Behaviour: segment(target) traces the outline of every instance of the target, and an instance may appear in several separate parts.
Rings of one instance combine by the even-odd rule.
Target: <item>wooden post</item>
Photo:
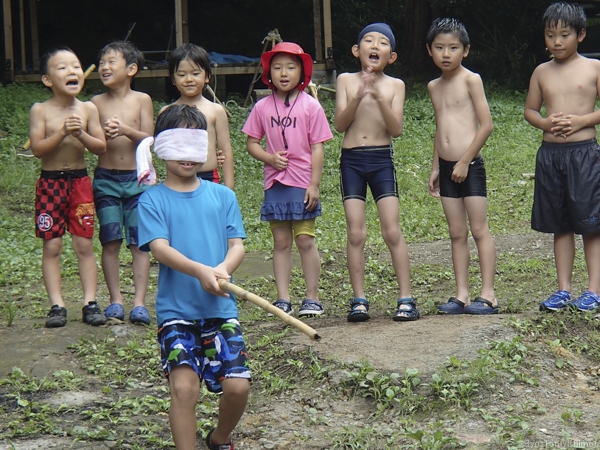
[[[182,4],[182,0],[175,0],[175,25],[176,43],[176,47],[180,47],[183,43],[183,31]]]
[[[323,0],[323,20],[324,24],[325,44],[325,54],[326,66],[327,70],[334,70],[333,56],[332,39],[331,14],[331,0]]]
[[[19,10],[20,32],[21,58],[21,72],[26,72],[26,52],[25,29],[25,21],[24,0],[19,0]]]
[[[186,0],[181,0],[181,4],[182,28],[182,37],[183,43],[189,43],[189,32],[188,9],[188,1]]]
[[[4,33],[5,41],[5,53],[4,70],[8,75],[8,79],[13,82],[14,78],[14,59],[13,36],[11,0],[3,0]]]
[[[39,39],[38,32],[37,9],[37,4],[36,0],[29,0],[30,17],[31,35],[32,49],[33,67],[34,71],[39,71],[40,69]]]
[[[315,52],[314,59],[317,61],[323,61],[323,46],[322,25],[321,4],[321,0],[313,0],[313,20],[314,26],[315,48]]]

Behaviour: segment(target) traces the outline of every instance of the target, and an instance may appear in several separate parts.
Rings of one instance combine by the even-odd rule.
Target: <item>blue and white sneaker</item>
[[[600,297],[592,291],[584,291],[582,295],[573,302],[571,306],[581,311],[585,312],[592,311],[600,307]]]
[[[572,303],[571,295],[568,291],[560,290],[550,296],[548,299],[541,303],[539,307],[540,311],[546,311],[550,312],[557,311],[563,308]]]

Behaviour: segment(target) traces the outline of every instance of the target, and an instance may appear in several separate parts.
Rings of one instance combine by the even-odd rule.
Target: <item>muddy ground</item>
[[[508,324],[511,313],[485,317],[427,315],[417,322],[393,323],[386,311],[372,310],[373,318],[368,323],[350,324],[340,317],[327,317],[307,320],[322,336],[321,342],[312,342],[300,333],[290,333],[281,344],[290,355],[310,347],[320,359],[347,362],[367,361],[377,370],[402,373],[407,368],[415,368],[425,375],[444,365],[449,355],[468,360],[477,358],[479,350],[488,347],[490,341],[513,339],[515,332]],[[600,448],[600,396],[598,389],[600,369],[584,357],[564,351],[569,363],[560,368],[556,367],[556,354],[547,344],[530,353],[529,365],[539,381],[539,386],[517,383],[500,383],[483,394],[485,408],[499,409],[511,417],[523,415],[530,404],[544,413],[527,415],[527,428],[533,432],[517,448]],[[401,417],[374,420],[368,399],[350,396],[328,396],[327,391],[344,377],[342,373],[330,373],[321,388],[296,389],[276,397],[262,398],[254,391],[250,404],[235,433],[236,449],[331,449],[331,434],[343,430],[358,430],[366,424],[383,423],[392,428],[404,426]],[[3,349],[0,361],[0,376],[4,377],[15,365],[35,377],[45,377],[59,368],[90,377],[67,347],[82,336],[94,333],[98,336],[128,336],[140,332],[140,328],[128,324],[92,329],[79,321],[80,305],[73,303],[68,305],[70,321],[64,329],[44,329],[42,320],[17,319],[11,328],[0,327],[0,340]],[[453,434],[465,448],[509,448],[498,437],[498,430],[477,411],[458,412],[454,409],[447,418],[452,421]],[[536,256],[552,254],[552,243],[549,237],[534,233],[495,237],[499,256],[514,253]],[[0,450],[9,449],[27,450],[57,448],[132,448],[113,442],[74,442],[71,437],[41,436],[37,438],[0,442]],[[449,241],[410,245],[411,264],[451,264]],[[272,273],[271,263],[262,256],[249,254],[236,275],[236,282],[241,285],[248,279]],[[100,391],[89,390],[85,392],[58,393],[43,401],[72,405],[93,404],[103,399]],[[252,324],[255,329],[247,332],[260,334],[262,328],[283,329],[281,322],[271,320]],[[581,411],[580,421],[565,420],[564,411]],[[140,387],[139,394],[154,392],[155,386]],[[166,416],[159,416],[152,419],[168,427]],[[540,313],[528,312],[513,316],[532,317]],[[426,417],[422,427],[429,426]],[[197,448],[205,448],[200,441]],[[373,449],[384,448],[374,444]]]

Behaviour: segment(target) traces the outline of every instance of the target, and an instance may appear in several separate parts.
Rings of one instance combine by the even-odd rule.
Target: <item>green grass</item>
[[[521,173],[533,171],[535,154],[541,135],[525,122],[522,113],[525,96],[520,93],[498,92],[489,101],[496,127],[484,150],[488,175],[490,225],[493,233],[513,232],[517,229],[527,230],[533,183],[522,178]],[[395,155],[400,192],[401,222],[404,234],[409,242],[428,242],[449,236],[439,200],[430,197],[427,192],[427,183],[431,165],[434,125],[432,108],[424,85],[415,84],[409,92],[405,107],[405,125],[403,135],[394,141]],[[25,218],[16,222],[14,227],[8,226],[20,232],[24,231],[33,211],[33,191],[40,167],[39,160],[18,157],[15,153],[28,138],[28,112],[31,105],[48,97],[48,92],[37,85],[10,85],[0,88],[0,130],[7,132],[6,139],[0,141],[0,193],[5,199],[0,210],[0,218],[20,214]],[[248,155],[245,149],[246,137],[241,130],[249,110],[233,106],[231,110],[230,126],[236,172],[236,188],[248,237],[245,244],[248,251],[272,251],[272,240],[267,224],[260,221],[259,211],[262,200],[262,165]],[[337,250],[345,247],[345,218],[339,191],[339,155],[343,135],[334,131],[334,139],[325,145],[326,157],[321,190],[323,214],[317,225],[317,237],[320,250]],[[367,245],[379,250],[384,249],[385,245],[379,232],[379,225],[374,202],[370,198],[367,207],[369,237]],[[323,104],[333,129],[334,100],[324,99]],[[94,156],[88,156],[90,169],[95,165]],[[37,259],[38,254],[31,254],[32,261]],[[163,169],[159,162],[159,173]]]
[[[261,310],[245,301],[238,305],[252,356],[253,392],[268,399],[310,387],[321,389],[324,385],[334,400],[361,397],[373,420],[359,428],[333,424],[323,410],[308,406],[301,413],[306,422],[317,427],[328,426],[329,448],[385,448],[444,449],[464,447],[454,435],[454,426],[465,421],[485,421],[496,448],[521,448],[533,431],[528,428],[532,417],[547,413],[537,402],[524,400],[508,411],[497,408],[491,395],[503,396],[502,386],[520,384],[528,388],[537,384],[538,368],[531,354],[539,351],[552,355],[555,366],[564,371],[572,367],[571,355],[587,357],[595,367],[600,363],[598,321],[590,314],[573,314],[566,311],[551,315],[525,314],[506,320],[518,336],[506,341],[493,341],[470,362],[450,356],[445,364],[427,376],[409,368],[398,374],[375,369],[366,361],[351,365],[317,358],[309,349],[289,351],[281,344],[290,330],[272,331]],[[167,425],[162,422],[169,405],[168,389],[160,381],[155,331],[150,328],[125,339],[86,337],[69,347],[85,375],[93,377],[94,386],[86,386],[85,377],[62,370],[40,380],[16,368],[0,382],[0,423],[0,440],[42,435],[70,436],[75,441],[113,440],[119,448],[166,448],[174,446]],[[49,92],[36,85],[0,87],[0,209],[0,327],[8,327],[18,318],[41,318],[49,307],[41,278],[41,240],[34,238],[34,190],[40,167],[38,159],[15,156],[28,137],[28,110],[33,103],[48,98]],[[525,94],[495,88],[487,94],[496,129],[484,149],[488,178],[489,221],[493,235],[528,233],[533,183],[521,174],[534,171],[535,154],[542,135],[522,119]],[[433,111],[424,84],[415,84],[409,89],[405,107],[404,135],[394,141],[401,205],[400,222],[408,243],[431,243],[449,236],[440,202],[427,194],[434,133]],[[328,316],[344,320],[350,290],[345,258],[345,219],[339,191],[338,168],[342,136],[334,131],[334,139],[325,145],[326,157],[321,192],[324,213],[317,223],[318,247],[323,252],[320,290],[328,300]],[[261,252],[267,260],[272,253],[272,240],[267,224],[260,221],[259,211],[263,196],[262,165],[248,155],[241,130],[249,109],[229,107],[231,137],[234,150],[237,193],[248,238],[245,243],[248,252]],[[512,251],[498,256],[496,286],[503,312],[530,313],[536,310],[538,301],[550,291],[556,280],[552,255],[531,256]],[[385,311],[396,294],[395,277],[380,232],[375,205],[370,198],[367,204],[368,229],[366,282],[375,310]],[[432,261],[411,266],[411,280],[423,315],[435,313],[435,304],[453,290],[454,280],[451,264]],[[101,391],[106,399],[91,406],[53,409],[43,399],[56,391],[87,389]],[[62,267],[64,288],[80,292],[76,257],[66,236]],[[216,418],[214,397],[204,392],[199,404],[199,434],[205,435]],[[244,288],[266,298],[273,298],[276,290],[272,279],[258,278],[246,281]],[[577,407],[565,404],[560,417],[565,426],[576,426],[588,419]],[[581,251],[576,255],[574,285],[586,284],[586,265]],[[291,296],[302,297],[304,288],[301,270],[292,270]],[[469,273],[474,290],[481,283],[476,257]],[[131,256],[121,251],[123,277],[130,277]],[[328,119],[333,122],[334,101],[322,100]],[[138,396],[136,389],[141,384],[153,386],[148,395]],[[402,427],[389,428],[387,416],[401,421]],[[337,384],[332,381],[332,374],[345,374]],[[155,292],[156,276],[151,276],[150,292]],[[89,168],[95,167],[95,157],[88,155]],[[100,245],[95,237],[95,252],[100,255]],[[157,164],[158,173],[164,175],[164,166]],[[253,414],[252,398],[247,414]]]

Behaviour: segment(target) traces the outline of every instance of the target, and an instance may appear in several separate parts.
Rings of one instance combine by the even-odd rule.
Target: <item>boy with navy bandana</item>
[[[236,300],[220,289],[218,278],[230,280],[230,275],[242,262],[244,255],[243,240],[245,236],[239,206],[234,193],[227,187],[198,178],[197,174],[207,159],[208,139],[205,116],[193,106],[172,104],[161,113],[156,121],[154,148],[156,155],[165,161],[167,173],[165,181],[141,195],[138,206],[140,250],[150,251],[160,264],[156,309],[158,333],[163,369],[169,380],[171,395],[169,418],[174,441],[178,450],[196,449],[196,421],[195,408],[199,394],[199,379],[203,378],[210,392],[222,393],[217,426],[207,434],[206,443],[209,449],[227,450],[235,448],[229,437],[243,413],[248,399],[250,380],[247,354],[238,317]],[[153,182],[155,177],[149,152],[152,138],[145,138],[138,147],[138,175],[141,181]]]
[[[342,194],[347,224],[347,257],[353,297],[350,303],[351,310],[347,318],[351,323],[369,320],[369,304],[364,291],[364,272],[365,268],[364,247],[367,235],[365,214],[366,190],[368,184],[377,205],[383,238],[390,250],[392,262],[399,286],[399,297],[393,321],[411,321],[419,318],[416,301],[411,295],[409,260],[407,246],[400,228],[398,192],[393,156],[392,139],[401,135],[403,128],[403,113],[405,94],[405,86],[402,80],[388,76],[384,72],[386,65],[396,62],[395,37],[390,27],[383,23],[373,23],[364,28],[359,34],[357,43],[352,48],[352,54],[360,60],[361,72],[340,74],[337,81],[335,128],[344,134],[340,166]]]

